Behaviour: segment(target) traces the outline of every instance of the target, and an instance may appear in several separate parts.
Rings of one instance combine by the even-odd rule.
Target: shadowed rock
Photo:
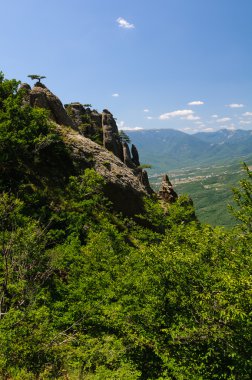
[[[102,118],[103,140],[103,146],[107,149],[112,152],[119,158],[123,161],[123,151],[121,142],[119,138],[119,135],[117,126],[112,114],[107,110],[105,108],[102,113]]]
[[[150,185],[147,171],[145,170],[139,169],[139,173],[138,178],[139,176],[140,181],[148,193],[149,194],[153,194],[154,192]]]
[[[131,161],[131,157],[129,147],[127,143],[125,141],[123,144],[123,161],[128,167],[132,168],[136,167],[135,166],[132,160]]]
[[[177,193],[175,192],[171,183],[169,179],[167,174],[163,176],[161,185],[160,189],[158,193],[158,197],[164,201],[170,203],[171,203],[175,202],[178,197]]]
[[[138,151],[135,145],[133,143],[131,149],[132,159],[133,163],[137,166],[140,166],[139,155]]]

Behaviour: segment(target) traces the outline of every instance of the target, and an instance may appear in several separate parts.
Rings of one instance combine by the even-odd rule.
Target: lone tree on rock
[[[41,79],[47,78],[45,77],[47,76],[33,75],[29,75],[27,76],[33,80],[38,80],[39,83],[41,83]]]

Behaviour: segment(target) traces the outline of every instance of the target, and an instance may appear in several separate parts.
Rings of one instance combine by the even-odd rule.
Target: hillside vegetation
[[[52,122],[47,110],[24,103],[24,93],[18,90],[17,80],[6,80],[1,74],[0,83],[0,219],[0,378],[4,380],[86,379],[91,380],[150,380],[225,379],[250,380],[252,375],[251,349],[251,276],[252,216],[252,174],[245,165],[244,177],[234,193],[236,205],[232,211],[239,225],[228,231],[198,223],[192,204],[186,196],[181,196],[172,204],[159,202],[154,194],[144,194],[140,211],[130,216],[124,211],[118,212],[118,196],[115,205],[113,196],[107,190],[109,177],[103,176],[94,169],[104,167],[107,171],[111,162],[98,163],[99,155],[92,157],[92,167],[83,167],[77,154],[70,151],[67,136],[72,136],[69,127]],[[125,177],[130,178],[129,169],[125,166]],[[101,146],[92,145],[100,152]],[[114,186],[113,191],[121,191]]]
[[[252,162],[251,144],[252,146],[252,131],[238,130],[233,131],[224,129],[214,132],[203,132],[189,135],[179,131],[168,129],[158,130],[130,131],[128,132],[133,142],[137,144],[141,157],[144,161],[152,164],[148,172],[150,176],[150,183],[155,189],[159,188],[163,173],[168,172],[175,189],[180,194],[187,194],[193,198],[196,213],[200,221],[212,224],[214,226],[221,226],[230,227],[234,226],[236,222],[228,210],[228,205],[232,203],[232,189],[243,176],[242,169],[242,161],[246,161],[249,166]]]

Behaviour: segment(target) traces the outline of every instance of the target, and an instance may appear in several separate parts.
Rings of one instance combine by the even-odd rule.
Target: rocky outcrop
[[[147,170],[137,169],[138,175],[138,177],[140,181],[148,193],[148,194],[152,195],[154,192],[150,185],[148,175],[149,174],[145,171]]]
[[[65,108],[68,115],[74,122],[77,127],[79,127],[83,122],[83,116],[86,115],[86,110],[82,104],[78,102],[74,102],[76,103],[65,104]]]
[[[123,161],[125,164],[126,165],[130,168],[134,168],[135,166],[131,158],[129,147],[127,143],[125,141],[123,144]]]
[[[137,167],[140,166],[139,155],[138,151],[135,145],[133,143],[131,148],[132,160],[133,162]]]
[[[28,103],[33,107],[37,107],[46,109],[50,111],[50,115],[51,119],[57,123],[57,124],[75,127],[73,120],[67,115],[66,111],[58,97],[53,94],[43,83],[37,82],[34,87],[30,90],[30,86],[26,84],[22,84],[19,89],[26,89],[26,93],[24,96],[24,101]]]
[[[105,109],[100,113],[78,102],[68,104],[64,107],[58,97],[53,94],[44,84],[37,82],[32,90],[28,84],[22,84],[19,89],[23,91],[24,104],[29,104],[33,107],[37,107],[44,108],[49,110],[51,119],[56,122],[57,127],[64,139],[66,144],[70,150],[73,164],[77,167],[77,172],[87,168],[93,168],[105,178],[107,195],[117,209],[128,215],[132,215],[142,211],[142,202],[143,196],[150,195],[154,193],[150,185],[147,172],[140,167],[139,155],[136,146],[132,144],[131,153],[127,143],[122,141],[116,122],[111,112]],[[177,195],[172,186],[167,175],[165,175],[158,196],[162,200],[168,202],[173,202],[177,199]],[[68,126],[72,129],[66,129],[62,126]]]
[[[121,142],[119,136],[118,128],[112,114],[107,110],[105,108],[102,113],[102,118],[103,140],[103,146],[110,151],[122,161],[123,161],[123,150]]]
[[[65,106],[66,111],[69,116],[73,121],[79,133],[89,138],[98,143],[102,144],[103,139],[102,126],[102,115],[95,110],[92,110],[88,107],[83,106],[80,102],[73,103],[67,104]]]
[[[133,215],[143,211],[143,196],[148,196],[148,192],[132,169],[128,168],[120,159],[103,147],[97,144],[91,140],[81,135],[72,129],[66,129],[61,126],[57,126],[58,131],[62,136],[64,141],[67,146],[73,161],[78,167],[78,172],[86,168],[92,168],[96,170],[96,172],[103,176],[106,182],[105,192],[109,199],[112,201],[115,208],[126,215]]]
[[[158,193],[158,198],[168,203],[172,203],[176,201],[178,197],[177,193],[175,192],[171,183],[169,179],[167,174],[165,174],[162,179],[162,181],[160,189]]]

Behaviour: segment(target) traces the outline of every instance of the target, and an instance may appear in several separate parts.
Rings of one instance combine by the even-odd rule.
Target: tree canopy
[[[41,81],[41,80],[46,78],[46,76],[37,75],[33,74],[28,75],[29,78],[31,78],[31,80],[38,80],[39,84]]]
[[[251,173],[246,166],[245,177],[235,191],[237,226],[230,231],[201,224],[195,219],[193,206],[185,195],[165,209],[153,198],[145,199],[145,212],[130,219],[116,213],[104,193],[105,180],[93,170],[87,169],[77,173],[71,163],[63,142],[48,119],[46,112],[23,105],[21,95],[17,90],[18,82],[5,80],[1,75],[0,84],[0,281],[0,378],[18,380],[57,379],[120,380],[156,380],[211,379],[250,380],[252,375],[251,314],[251,249],[252,245],[251,220]]]

